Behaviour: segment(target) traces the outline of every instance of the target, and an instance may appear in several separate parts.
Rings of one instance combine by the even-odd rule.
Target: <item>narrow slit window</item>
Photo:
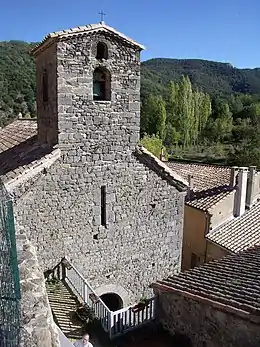
[[[42,79],[42,88],[43,102],[47,102],[48,100],[48,76],[47,71],[48,70],[44,69]]]
[[[101,224],[102,226],[106,226],[106,188],[107,187],[103,186],[101,188]]]

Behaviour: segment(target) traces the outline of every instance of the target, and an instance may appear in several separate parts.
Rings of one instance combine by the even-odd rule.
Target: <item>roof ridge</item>
[[[175,163],[187,165],[194,165],[210,167],[214,167],[226,169],[231,169],[232,166],[226,165],[217,164],[211,163],[192,162],[188,161],[184,161],[173,159],[174,160],[170,160],[169,163]]]
[[[47,44],[47,42],[52,43],[52,41],[61,37],[71,36],[74,35],[83,34],[92,31],[104,30],[109,32],[118,36],[132,45],[139,47],[139,49],[145,49],[145,47],[134,40],[113,28],[107,25],[102,22],[102,23],[93,24],[89,24],[84,26],[80,26],[68,29],[52,32],[46,35],[43,39],[37,46],[32,49],[31,54],[33,55],[37,53],[39,49]]]

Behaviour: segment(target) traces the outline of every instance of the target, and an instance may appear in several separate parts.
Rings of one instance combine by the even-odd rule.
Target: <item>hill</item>
[[[142,75],[142,84],[141,92],[142,96],[150,94],[165,94],[167,85],[170,80],[179,81],[181,75],[185,75],[189,77],[194,87],[199,89],[212,95],[218,94],[227,95],[234,93],[241,93],[260,94],[260,69],[237,69],[228,64],[203,60],[189,59],[182,60],[157,58],[149,60],[142,63],[141,67]],[[4,125],[20,112],[24,115],[27,114],[35,114],[35,63],[33,58],[29,55],[29,51],[34,47],[35,43],[28,43],[20,41],[11,41],[7,42],[0,42],[0,126]]]
[[[0,42],[0,126],[7,121],[11,119],[20,112],[24,114],[29,113],[35,113],[35,64],[33,58],[28,54],[34,45],[20,41],[10,41],[8,42]]]
[[[171,80],[176,82],[179,81],[182,75],[188,76],[194,88],[195,88],[213,95],[228,95],[236,93],[260,94],[260,68],[250,69],[239,69],[234,67],[230,64],[204,60],[194,59],[171,59],[157,58],[146,61],[142,63],[142,88],[144,94],[155,93],[164,94],[165,88]]]

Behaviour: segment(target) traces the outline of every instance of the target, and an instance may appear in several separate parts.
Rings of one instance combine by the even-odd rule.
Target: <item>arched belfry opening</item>
[[[102,101],[102,100],[106,101],[110,101],[111,99],[111,77],[110,73],[106,68],[102,67],[98,67],[94,70],[93,77],[93,99],[96,100]]]
[[[102,42],[98,42],[97,47],[96,55],[96,59],[100,60],[102,59],[106,59],[104,60],[108,59],[108,48],[106,44]]]
[[[114,293],[106,293],[100,296],[101,299],[111,311],[115,311],[119,310],[123,308],[123,301],[119,295]]]

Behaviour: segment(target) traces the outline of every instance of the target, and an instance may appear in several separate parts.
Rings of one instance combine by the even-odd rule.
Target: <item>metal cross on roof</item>
[[[101,15],[101,22],[104,22],[104,17],[106,14],[102,11],[98,13]]]

